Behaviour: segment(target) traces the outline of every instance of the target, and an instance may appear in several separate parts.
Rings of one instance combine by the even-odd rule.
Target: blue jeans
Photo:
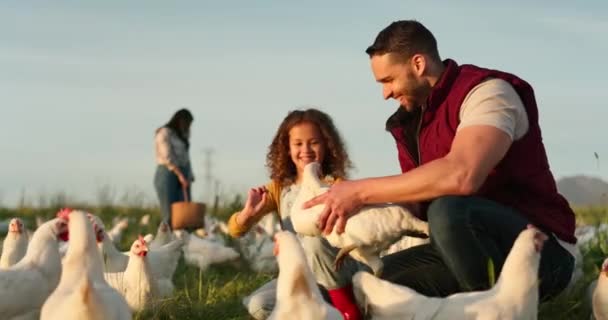
[[[172,172],[164,165],[158,165],[156,171],[154,179],[154,184],[157,195],[159,199],[161,215],[163,221],[171,225],[171,204],[175,202],[184,201],[184,193],[182,187],[176,174]],[[189,201],[191,201],[190,190],[190,185],[186,190]],[[182,172],[186,172],[186,168],[179,167]]]
[[[488,272],[488,260],[492,260],[497,280],[506,257],[510,250],[515,239],[530,221],[515,210],[486,199],[475,197],[444,196],[433,201],[428,210],[428,221],[431,232],[431,243],[414,247],[383,257],[384,267],[382,278],[392,282],[407,286],[423,294],[430,296],[446,296],[458,292],[484,290],[490,287]],[[574,268],[574,257],[558,243],[554,234],[548,233],[549,238],[543,247],[539,269],[540,285],[540,299],[544,300],[558,294],[568,285]]]

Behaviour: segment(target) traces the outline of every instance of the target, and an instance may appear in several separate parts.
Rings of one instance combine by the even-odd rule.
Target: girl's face
[[[325,142],[321,133],[317,126],[314,124],[309,122],[305,122],[296,125],[291,128],[289,132],[289,148],[291,159],[295,166],[297,171],[297,181],[299,181],[304,168],[308,163],[315,162],[322,163],[325,155]]]

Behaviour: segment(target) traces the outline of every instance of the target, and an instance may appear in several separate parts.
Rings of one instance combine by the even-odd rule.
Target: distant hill
[[[557,187],[560,193],[569,201],[571,205],[580,206],[593,206],[608,205],[608,183],[600,178],[581,175],[566,177],[562,178],[557,181]]]

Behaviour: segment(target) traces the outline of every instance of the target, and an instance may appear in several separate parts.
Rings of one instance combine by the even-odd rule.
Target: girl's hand
[[[243,209],[239,214],[237,218],[237,222],[243,226],[247,220],[258,215],[266,204],[268,191],[264,185],[259,187],[253,188],[248,191],[248,195]]]

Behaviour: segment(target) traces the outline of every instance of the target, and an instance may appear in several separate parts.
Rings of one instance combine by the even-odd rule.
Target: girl
[[[184,193],[188,194],[188,199],[190,199],[190,185],[194,181],[194,177],[190,163],[189,148],[189,143],[190,127],[193,120],[192,114],[186,109],[179,109],[172,117],[168,123],[156,130],[155,140],[155,144],[157,168],[154,179],[154,185],[159,199],[161,212],[163,221],[171,225],[171,205],[173,202],[184,201]]]
[[[280,215],[282,228],[294,232],[289,216],[292,204],[299,190],[304,166],[311,162],[320,162],[325,181],[330,184],[346,178],[346,169],[352,167],[343,142],[330,116],[316,109],[290,111],[282,122],[269,148],[265,165],[269,168],[271,181],[266,185],[250,189],[243,209],[233,214],[228,223],[230,234],[234,237],[242,236],[265,215],[275,211]],[[319,284],[326,288],[331,301],[346,319],[362,319],[353,297],[351,283],[352,275],[358,270],[358,264],[353,260],[348,260],[338,273],[333,268],[333,261],[338,251],[321,238],[300,236],[300,240],[307,256],[308,262]],[[274,307],[276,295],[276,282],[274,279],[257,290],[244,300],[249,312],[255,319],[266,319]]]

